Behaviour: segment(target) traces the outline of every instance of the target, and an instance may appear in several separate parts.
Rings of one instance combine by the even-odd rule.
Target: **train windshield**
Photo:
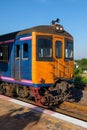
[[[52,38],[48,36],[49,37],[45,36],[46,37],[42,36],[38,36],[37,39],[37,60],[42,60],[47,61],[45,60],[49,61],[47,60],[52,60]]]
[[[73,41],[65,40],[65,58],[68,59],[73,59]]]

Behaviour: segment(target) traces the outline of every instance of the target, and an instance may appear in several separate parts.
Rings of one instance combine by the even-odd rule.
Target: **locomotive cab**
[[[36,32],[33,33],[34,37],[34,41],[31,43],[34,43],[32,50],[33,57],[32,58],[32,67],[33,81],[36,85],[40,84],[42,86],[47,86],[52,85],[55,81],[57,79],[72,79],[73,77],[73,39],[69,34],[65,35],[64,34],[63,35],[64,31],[62,26],[58,25],[54,25],[50,26],[50,28],[55,30],[55,34],[52,34]],[[59,29],[61,27],[61,28],[58,32],[58,27]],[[55,28],[53,27],[56,26]],[[56,29],[57,27],[57,31]]]
[[[40,30],[37,32],[33,32],[32,51],[32,56],[33,54],[32,61],[32,79],[34,87],[40,88],[40,95],[42,96],[41,101],[42,103],[46,105],[50,104],[52,105],[62,101],[66,100],[69,94],[71,85],[71,79],[73,79],[73,66],[74,68],[73,59],[73,39],[71,35],[65,31],[63,27],[61,25],[57,24],[53,24],[50,26],[42,26],[38,28],[42,30],[44,30],[40,32]]]

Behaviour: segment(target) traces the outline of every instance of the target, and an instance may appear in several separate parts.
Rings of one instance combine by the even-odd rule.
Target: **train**
[[[52,21],[50,25],[41,25],[26,29],[6,34],[0,35],[0,94],[22,98],[35,102],[36,105],[43,106],[50,106],[57,105],[66,100],[70,98],[71,92],[71,90],[74,72],[74,44],[73,46],[74,42],[72,35],[64,29],[64,27],[60,24],[59,20],[60,19],[52,20]]]

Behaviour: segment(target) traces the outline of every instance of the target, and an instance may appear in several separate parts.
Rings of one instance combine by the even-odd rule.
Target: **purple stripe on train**
[[[0,79],[3,80],[7,80],[14,81],[15,83],[15,79],[8,77],[0,76]],[[27,83],[32,84],[32,82],[33,81],[29,80],[22,79],[21,82],[23,83]]]
[[[0,42],[0,44],[4,44],[9,43],[7,44],[15,42],[14,41],[14,39],[10,40],[8,40],[6,41]]]
[[[32,38],[32,36],[30,36],[26,37],[20,38],[20,41],[31,40]]]

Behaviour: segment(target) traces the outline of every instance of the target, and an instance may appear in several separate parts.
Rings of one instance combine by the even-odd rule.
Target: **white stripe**
[[[9,101],[10,101],[17,104],[21,105],[25,107],[31,108],[38,111],[43,112],[44,109],[33,105],[28,103],[25,103],[25,102],[14,99],[10,99]]]
[[[58,113],[53,113],[55,114],[51,114],[51,116],[61,119],[65,121],[67,121],[74,124],[82,127],[87,128],[87,122],[76,119],[62,114]]]
[[[10,99],[11,102],[21,105],[27,107],[34,108],[36,106],[26,103],[25,102],[14,99]]]

